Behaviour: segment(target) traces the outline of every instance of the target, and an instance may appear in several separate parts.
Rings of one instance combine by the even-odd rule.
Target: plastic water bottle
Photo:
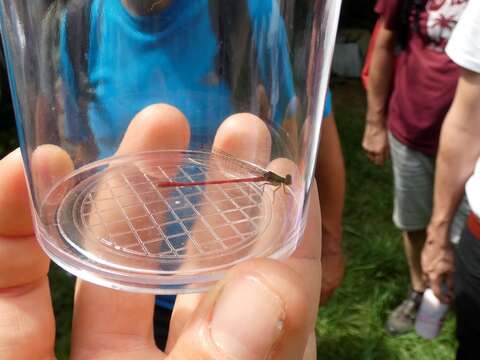
[[[443,325],[444,320],[449,309],[449,305],[442,303],[435,295],[431,289],[427,289],[424,293],[421,305],[416,317],[415,328],[418,335],[426,339],[431,340],[437,337]]]

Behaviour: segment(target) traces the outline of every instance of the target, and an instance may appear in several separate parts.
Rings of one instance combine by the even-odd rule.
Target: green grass
[[[347,258],[346,276],[343,284],[328,306],[322,309],[318,318],[317,327],[319,359],[354,360],[394,360],[440,360],[453,358],[455,346],[453,317],[449,318],[440,337],[434,342],[423,341],[413,333],[398,337],[391,337],[386,334],[383,327],[388,312],[406,293],[408,286],[407,269],[399,233],[391,223],[392,196],[390,166],[380,169],[370,164],[361,150],[361,141],[365,105],[362,89],[357,81],[337,81],[333,85],[337,124],[339,129],[346,161],[348,189],[344,223],[344,247]],[[57,320],[57,353],[59,359],[68,359],[69,340],[74,280],[56,267],[52,266],[50,277]],[[0,152],[4,152],[16,145],[10,125],[7,130],[0,132]]]
[[[455,354],[454,323],[452,316],[448,319],[440,337],[432,342],[421,339],[412,333],[397,337],[391,337],[384,330],[384,323],[388,313],[405,295],[409,285],[405,258],[399,232],[393,226],[391,220],[392,198],[391,169],[388,163],[383,169],[371,165],[361,150],[361,139],[363,130],[365,102],[362,90],[358,82],[350,81],[335,81],[333,86],[337,123],[339,130],[346,162],[347,174],[347,192],[344,222],[344,234],[343,243],[347,261],[346,275],[342,285],[328,306],[320,311],[317,323],[318,347],[319,359],[363,359],[402,360],[453,359]]]

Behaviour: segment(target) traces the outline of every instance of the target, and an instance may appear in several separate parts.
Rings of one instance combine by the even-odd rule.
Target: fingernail
[[[285,305],[280,297],[258,279],[254,277],[245,277],[227,284],[222,291],[214,309],[211,324],[211,332],[212,340],[224,354],[234,359],[249,360],[266,359],[282,332],[285,315]]]

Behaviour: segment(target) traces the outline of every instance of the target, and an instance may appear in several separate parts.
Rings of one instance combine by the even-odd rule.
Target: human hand
[[[421,256],[421,264],[425,279],[434,293],[440,301],[447,304],[451,303],[453,296],[453,283],[454,261],[454,256],[452,247],[449,241],[449,230],[448,225],[443,224],[439,225],[431,223],[427,230],[427,238]]]
[[[336,249],[328,249],[324,248],[322,252],[322,283],[320,301],[320,306],[326,305],[342,282],[344,276],[345,266],[345,260],[340,246]]]
[[[308,338],[312,334],[316,317],[321,275],[319,270],[321,253],[317,235],[320,231],[320,212],[315,188],[311,196],[310,213],[303,243],[289,260],[281,261],[259,259],[244,263],[232,269],[218,285],[206,295],[180,296],[176,307],[167,354],[160,353],[155,347],[152,334],[153,296],[116,291],[80,281],[76,287],[71,358],[86,359],[90,358],[103,359],[161,358],[174,359],[196,358],[213,359],[264,359],[268,353],[274,359],[301,359],[304,353]],[[49,262],[34,239],[27,192],[20,153],[16,151],[0,162],[0,172],[5,175],[0,180],[0,209],[9,209],[0,213],[0,315],[0,359],[54,359],[54,322],[47,276]],[[156,107],[150,110],[134,122],[122,144],[124,152],[172,146],[176,139],[185,140],[179,133],[178,113],[172,115],[170,109]],[[56,151],[53,147],[44,150],[44,156]],[[176,121],[169,121],[172,116]]]
[[[389,151],[388,132],[384,125],[371,122],[367,121],[362,142],[362,146],[368,157],[373,163],[379,166],[383,166],[383,165],[389,156]]]

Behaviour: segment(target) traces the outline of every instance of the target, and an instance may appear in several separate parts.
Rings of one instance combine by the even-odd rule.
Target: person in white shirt
[[[455,302],[457,317],[457,336],[459,344],[457,355],[457,360],[478,359],[478,343],[480,339],[480,156],[480,1],[470,1],[447,46],[447,53],[453,61],[461,67],[461,75],[453,103],[443,125],[437,162],[434,196],[434,209],[427,233],[427,239],[422,255],[422,269],[435,294],[445,303]],[[457,207],[463,196],[464,188],[472,211],[457,249],[454,251],[450,243],[448,233]]]

